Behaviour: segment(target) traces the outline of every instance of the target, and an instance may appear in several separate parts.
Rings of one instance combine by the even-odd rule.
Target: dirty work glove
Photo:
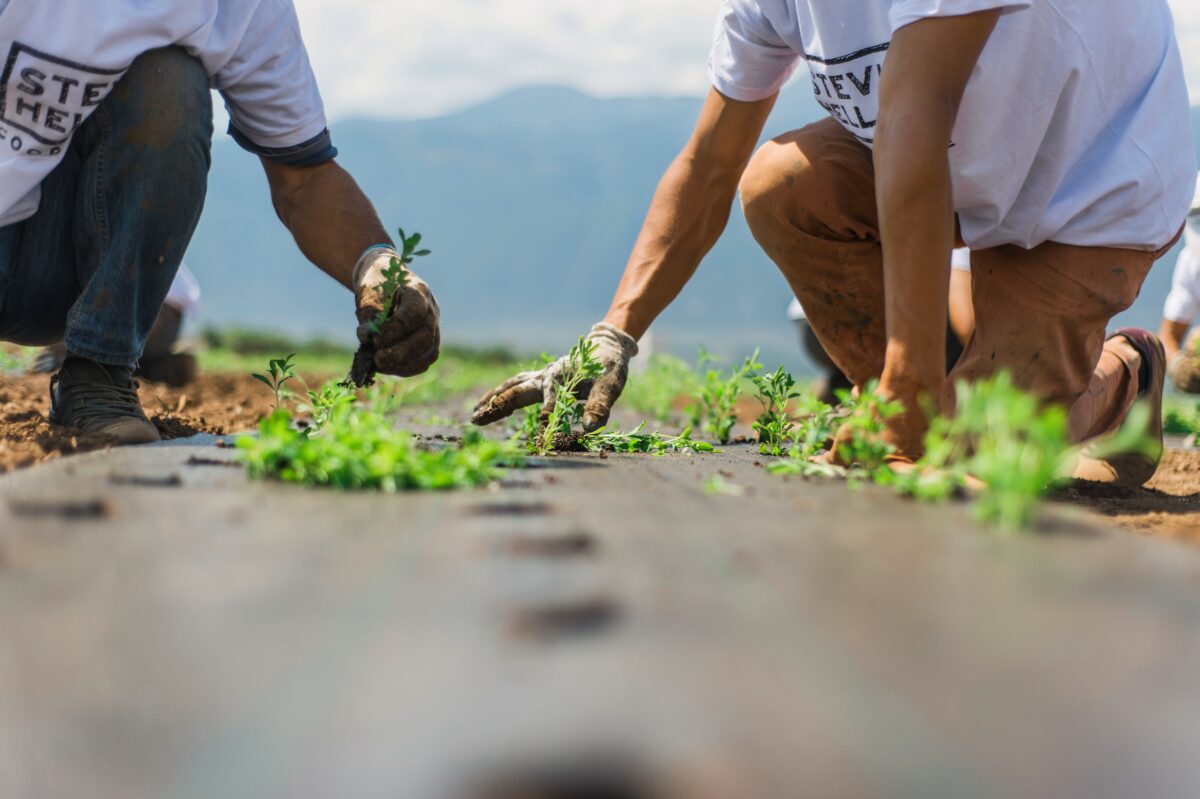
[[[622,392],[627,379],[629,362],[638,352],[637,342],[621,329],[605,323],[597,323],[586,338],[597,347],[593,356],[605,369],[599,378],[581,383],[578,392],[580,400],[584,400],[584,430],[590,432],[607,424],[611,409]],[[507,417],[519,409],[541,402],[543,424],[554,403],[557,386],[563,383],[570,359],[566,356],[539,370],[520,373],[484,395],[474,409],[472,422],[477,425],[486,425]]]
[[[385,300],[378,288],[385,283],[384,273],[390,265],[392,258],[400,258],[394,249],[386,248],[373,248],[364,253],[354,268],[352,282],[356,299],[359,342],[367,349],[373,350],[376,370],[386,374],[407,377],[423,373],[438,359],[440,344],[439,307],[428,285],[406,266],[406,285],[396,290],[391,318],[381,324],[377,332],[373,332],[372,324],[385,309]]]
[[[1171,358],[1168,364],[1168,373],[1176,387],[1182,392],[1190,394],[1200,394],[1200,356],[1195,355],[1189,348],[1185,347]]]

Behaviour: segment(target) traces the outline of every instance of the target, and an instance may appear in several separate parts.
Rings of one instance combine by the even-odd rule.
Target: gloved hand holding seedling
[[[390,247],[371,248],[360,258],[353,271],[353,283],[356,299],[360,347],[347,381],[359,387],[371,385],[377,372],[405,377],[422,373],[437,360],[440,348],[439,307],[428,285],[409,268],[415,259],[430,254],[428,249],[418,249],[421,239],[419,232],[407,237],[402,228],[399,232],[400,250]]]
[[[583,401],[581,422],[586,433],[607,425],[611,409],[623,390],[628,376],[629,361],[639,352],[637,342],[625,332],[609,324],[599,323],[572,353],[549,364],[542,369],[520,373],[485,394],[475,407],[471,422],[477,425],[491,424],[510,415],[519,409],[542,402],[541,422],[544,427],[553,421],[559,389],[566,386],[572,395]],[[585,347],[587,361],[594,361],[596,365],[586,367],[588,374],[580,374]]]

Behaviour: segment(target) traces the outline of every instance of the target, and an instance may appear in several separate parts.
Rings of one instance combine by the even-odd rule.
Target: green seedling
[[[884,475],[887,469],[886,460],[894,451],[894,447],[883,440],[888,420],[902,413],[904,408],[902,403],[885,399],[878,391],[878,381],[871,381],[859,393],[843,390],[838,393],[844,415],[835,445],[837,458],[845,463],[854,464],[851,476],[860,476],[875,480]]]
[[[603,375],[603,366],[595,357],[596,345],[581,336],[579,341],[569,352],[562,380],[555,388],[553,405],[548,412],[543,408],[545,422],[537,434],[530,440],[531,453],[543,456],[556,449],[570,448],[570,443],[576,439],[575,428],[582,423],[584,407],[578,396],[583,386]]]
[[[310,430],[320,430],[327,425],[336,412],[342,409],[347,408],[357,400],[353,391],[342,383],[328,382],[321,387],[320,391],[308,391],[308,405],[302,406],[297,410],[309,413],[312,419]]]
[[[272,390],[274,397],[274,409],[278,410],[285,398],[289,395],[290,391],[285,384],[295,379],[294,366],[292,362],[295,356],[294,352],[281,359],[270,359],[267,374],[253,373],[252,377],[266,385]]]
[[[397,431],[391,418],[370,408],[339,404],[333,408],[323,428],[298,430],[290,411],[280,408],[261,422],[257,436],[240,436],[235,443],[251,477],[345,490],[375,490],[389,492],[404,490],[444,490],[476,486],[495,480],[501,468],[522,465],[522,457],[507,444],[486,440],[478,431],[467,429],[459,446],[446,448],[428,447],[409,434]]]
[[[37,356],[37,349],[29,347],[7,346],[0,344],[0,374],[23,374],[29,371],[33,366]]]
[[[714,452],[715,448],[710,444],[692,439],[691,428],[686,428],[677,436],[666,436],[658,432],[649,433],[643,432],[647,422],[642,422],[633,431],[626,433],[617,432],[602,428],[581,437],[580,442],[585,449],[595,452],[604,451],[628,453],[649,453],[660,455],[676,452],[687,451],[702,453]]]
[[[1170,397],[1164,399],[1164,432],[1170,435],[1190,436],[1200,432],[1200,406],[1193,402]]]
[[[713,369],[707,370],[696,402],[691,409],[691,427],[700,427],[721,444],[727,444],[737,420],[736,405],[746,379],[763,368],[758,361],[758,349],[754,354],[743,362],[740,368],[733,369],[727,377]],[[705,364],[713,359],[702,349],[700,364]]]
[[[741,486],[728,482],[720,475],[716,475],[709,478],[704,482],[703,487],[704,492],[711,496],[722,496],[741,497],[747,495],[747,489]]]
[[[812,396],[802,396],[800,405],[797,409],[797,420],[788,435],[789,440],[788,455],[786,459],[770,463],[767,468],[772,474],[827,478],[845,476],[845,470],[832,464],[813,462],[815,458],[827,449],[837,427],[837,412],[833,407]]]
[[[687,362],[674,356],[659,353],[651,356],[648,366],[644,371],[632,375],[622,395],[622,402],[624,406],[647,415],[660,424],[668,424],[676,420],[675,405],[681,398],[694,396],[699,384],[699,378]]]
[[[1070,440],[1067,410],[1057,406],[1046,407],[1034,396],[1014,386],[1010,375],[1005,371],[988,380],[957,386],[957,413],[953,418],[934,417],[925,440],[926,452],[914,471],[894,477],[894,485],[900,492],[927,501],[942,501],[960,491],[969,476],[983,483],[973,510],[978,519],[1010,531],[1032,527],[1044,497],[1068,478],[1077,459],[1085,453],[1090,457],[1103,458],[1118,454],[1142,452],[1153,456],[1158,443],[1147,436],[1151,408],[1143,403],[1134,406],[1116,436],[1080,447]]]
[[[954,417],[934,417],[925,440],[926,453],[911,473],[895,477],[894,486],[902,493],[928,501],[942,501],[956,492],[970,475],[985,485],[973,509],[977,518],[1008,530],[1030,527],[1044,495],[1056,484],[1076,450],[1070,442],[1066,411],[1059,406],[1044,407],[1034,396],[1014,386],[1006,371],[990,379],[972,384],[960,383],[957,387],[957,411]]]
[[[401,227],[398,231],[400,244],[398,257],[393,256],[383,273],[384,281],[374,288],[382,303],[382,309],[368,324],[368,330],[373,336],[379,333],[383,325],[393,317],[397,297],[401,289],[407,286],[409,274],[407,268],[416,258],[431,255],[431,250],[418,248],[422,239],[420,232],[408,237]],[[374,345],[363,342],[355,355],[351,370],[345,382],[350,385],[365,387],[373,383],[376,372],[374,361]]]
[[[401,227],[398,231],[401,244],[400,257],[392,257],[388,267],[383,271],[384,282],[375,288],[383,302],[383,310],[370,324],[370,329],[373,334],[377,334],[383,324],[394,315],[396,297],[400,289],[408,286],[408,274],[407,267],[413,263],[416,258],[431,255],[431,249],[417,249],[422,239],[421,233],[415,233],[411,236],[407,236]]]
[[[765,455],[782,456],[787,452],[787,442],[795,426],[789,412],[789,407],[792,400],[801,397],[795,390],[796,380],[781,365],[775,373],[757,375],[750,377],[757,389],[757,397],[762,406],[763,410],[753,427],[758,435],[760,444],[760,453]]]

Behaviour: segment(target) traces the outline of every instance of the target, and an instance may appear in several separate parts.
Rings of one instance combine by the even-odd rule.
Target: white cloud
[[[331,116],[427,116],[443,113],[525,84],[565,84],[599,95],[702,94],[707,87],[705,64],[717,8],[716,0],[443,0],[437,3],[389,0],[295,0],[311,54]],[[1172,0],[1194,100],[1200,103],[1200,1]]]

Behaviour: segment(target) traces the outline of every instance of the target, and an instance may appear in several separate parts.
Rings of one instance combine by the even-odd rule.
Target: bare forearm
[[[298,246],[308,259],[344,286],[351,287],[351,276],[356,261],[367,248],[379,244],[391,244],[391,239],[384,229],[373,206],[350,175],[333,161],[316,167],[267,167],[275,207],[280,219],[292,234]]]
[[[882,381],[885,392],[905,398],[909,404],[924,395],[936,401],[944,383],[945,323],[949,289],[950,254],[954,243],[954,218],[949,149],[959,107],[970,76],[1001,12],[991,10],[962,16],[929,18],[903,27],[894,35],[880,89],[880,111],[875,140],[876,187],[882,240],[888,342]]]
[[[954,237],[950,174],[945,140],[929,136],[924,131],[938,122],[916,114],[901,111],[885,123],[882,118],[876,146],[877,193],[884,257],[884,281],[886,288],[887,346],[883,385],[906,395],[937,397],[944,381],[945,319],[949,293],[949,266]],[[952,117],[941,124],[948,130],[953,121]]]
[[[731,170],[709,170],[695,164],[685,153],[674,161],[660,182],[605,321],[627,332],[636,339],[643,335],[657,316],[675,299],[694,273],[700,262],[720,237],[727,223],[740,172]]]
[[[756,102],[735,102],[710,89],[691,138],[661,180],[605,321],[639,339],[653,321],[677,296],[725,228],[737,187],[775,101],[775,96]]]
[[[1188,324],[1173,321],[1163,318],[1159,334],[1168,357],[1172,357],[1183,349],[1186,337],[1190,328]]]

